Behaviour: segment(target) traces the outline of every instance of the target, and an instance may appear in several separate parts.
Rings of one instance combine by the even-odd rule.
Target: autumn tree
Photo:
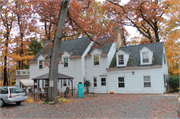
[[[179,62],[180,56],[180,44],[179,40],[180,36],[180,31],[178,27],[180,26],[180,11],[179,9],[180,5],[180,1],[174,0],[166,0],[168,1],[170,5],[166,11],[165,11],[167,19],[166,22],[162,23],[164,24],[162,29],[160,33],[163,38],[165,42],[166,53],[167,57],[168,65],[168,69],[169,75],[178,75],[179,73],[179,66],[180,60]]]
[[[28,61],[27,60],[32,58],[34,56],[30,56],[26,53],[28,46],[28,45],[36,34],[39,33],[36,23],[36,20],[32,19],[31,16],[32,11],[31,6],[31,5],[28,1],[24,0],[14,0],[15,7],[14,5],[13,10],[13,11],[15,15],[16,30],[18,30],[18,32],[15,37],[14,42],[16,42],[15,52],[14,59],[17,59],[17,68],[19,69],[23,69],[24,67],[24,63]],[[31,36],[33,37],[28,37]]]
[[[0,45],[2,53],[1,56],[1,60],[3,67],[3,71],[4,85],[9,85],[7,79],[8,81],[8,74],[11,75],[16,75],[9,72],[15,72],[16,66],[23,68],[23,64],[27,64],[27,60],[33,58],[33,55],[28,55],[26,51],[27,51],[29,42],[32,40],[32,36],[35,37],[37,33],[39,33],[38,29],[36,26],[36,22],[35,20],[31,18],[31,7],[29,3],[25,0],[15,0],[9,1],[4,0],[6,1],[0,1],[0,11],[0,22],[1,26],[0,35],[0,40],[1,44]]]
[[[115,17],[118,22],[121,22],[126,25],[130,25],[136,28],[140,33],[142,35],[147,39],[149,40],[145,42],[158,42],[160,41],[159,32],[159,24],[165,19],[162,17],[164,13],[164,10],[168,8],[169,4],[165,1],[160,3],[157,3],[157,0],[154,2],[153,2],[150,0],[145,0],[147,1],[141,0],[135,0],[137,1],[131,0],[126,5],[122,5],[118,2],[115,2],[111,0],[106,0],[109,2],[105,2],[106,5],[109,9],[109,14],[114,17]]]
[[[13,25],[14,19],[15,17],[12,11],[12,3],[10,2],[8,2],[4,5],[5,6],[1,8],[1,12],[0,17],[2,27],[3,25],[2,29],[1,34],[2,39],[1,44],[2,42],[1,47],[2,54],[1,56],[3,59],[3,68],[4,74],[3,72],[4,82],[4,86],[9,85],[8,82],[7,71],[8,63],[8,61],[9,63],[8,58],[11,52],[10,51],[9,44],[11,43],[10,39],[11,41],[11,36],[10,36]]]

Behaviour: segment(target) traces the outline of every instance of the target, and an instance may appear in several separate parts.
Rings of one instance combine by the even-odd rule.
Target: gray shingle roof
[[[82,55],[90,43],[91,42],[89,38],[88,37],[84,37],[82,38],[74,39],[66,41],[62,41],[61,46],[60,52],[64,52],[65,51],[69,53],[70,54],[72,55],[70,56],[82,56]],[[50,59],[50,55],[52,51],[52,49],[46,49],[44,46],[35,56],[31,61],[36,61],[40,54],[41,54],[45,57],[46,54],[48,54],[48,58],[47,56],[46,59]]]
[[[97,40],[100,41],[101,46],[97,45],[97,43],[94,43],[92,47],[88,53],[88,54],[92,54],[91,53],[94,49],[98,49],[103,52],[101,53],[104,54],[108,54],[109,51],[112,45],[112,41],[110,40],[108,39],[110,38],[104,37],[106,38],[101,38]]]
[[[142,67],[149,66],[162,65],[162,58],[164,54],[163,55],[163,51],[164,43],[162,42],[158,42],[160,43],[153,43],[149,44],[137,45],[132,46],[120,47],[119,50],[121,50],[129,54],[129,62],[127,63],[127,67],[137,67],[135,66]],[[140,50],[144,47],[146,47],[150,49],[153,53],[153,59],[154,57],[152,64],[150,65],[146,65],[140,66]],[[116,55],[114,55],[114,56],[109,67],[112,68],[112,67],[116,67]],[[125,68],[123,67],[117,67],[120,68]]]
[[[31,80],[36,80],[49,79],[49,73],[45,73],[47,74],[44,74],[40,76],[34,78]],[[57,79],[72,79],[74,78],[60,73],[58,73],[58,75]]]

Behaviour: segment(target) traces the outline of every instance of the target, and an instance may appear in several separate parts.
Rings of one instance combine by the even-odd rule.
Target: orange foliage
[[[178,42],[178,38],[180,38],[180,31],[176,30],[178,31],[174,31],[173,33],[170,33],[166,41],[165,42],[165,46],[167,59],[168,65],[168,71],[170,75],[175,75],[179,74],[179,69],[180,59],[179,61],[180,57],[180,44]]]

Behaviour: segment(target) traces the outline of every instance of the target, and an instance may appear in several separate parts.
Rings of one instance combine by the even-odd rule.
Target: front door
[[[101,77],[101,93],[107,93],[107,80],[104,76],[102,79]]]

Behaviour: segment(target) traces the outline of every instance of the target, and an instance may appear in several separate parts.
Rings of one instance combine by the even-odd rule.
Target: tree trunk
[[[156,42],[160,42],[158,30],[158,25],[156,21],[155,23],[154,27],[155,25],[155,31],[154,29],[156,40]]]
[[[61,5],[61,9],[60,9],[58,21],[56,30],[54,38],[52,51],[51,56],[50,64],[49,75],[49,85],[48,92],[47,101],[52,101],[56,102],[58,101],[57,94],[57,82],[58,66],[60,51],[61,41],[63,33],[63,30],[64,26],[67,13],[68,10],[69,0],[63,0]],[[50,81],[53,81],[53,87],[50,87]]]
[[[8,86],[7,71],[7,67],[6,69],[7,65],[7,56],[5,56],[4,59],[4,86]]]
[[[8,86],[8,82],[7,73],[7,61],[8,49],[7,51],[8,47],[9,33],[9,31],[7,31],[6,36],[6,40],[5,47],[6,47],[4,61],[4,86]],[[7,27],[7,29],[8,29],[8,28]]]

